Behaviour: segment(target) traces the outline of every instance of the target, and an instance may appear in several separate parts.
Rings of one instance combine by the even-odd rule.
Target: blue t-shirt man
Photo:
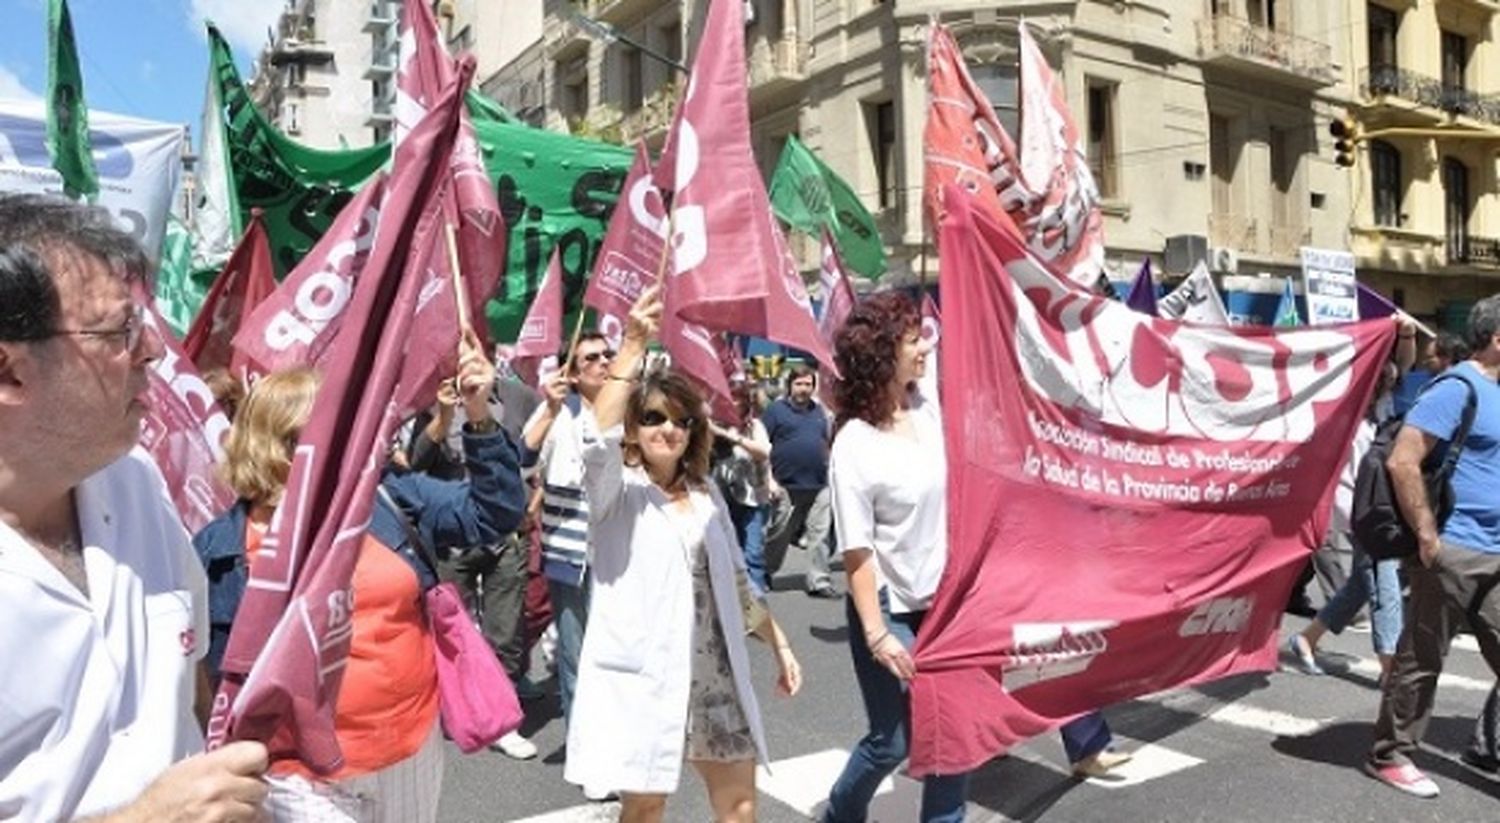
[[[764,412],[762,420],[772,445],[771,460],[773,476],[778,484],[790,491],[811,491],[826,487],[829,455],[829,421],[823,408],[812,400],[813,377],[809,376],[792,381],[791,396],[774,401]]]
[[[1459,376],[1463,380],[1443,380],[1426,390],[1405,417],[1404,422],[1439,440],[1430,459],[1440,459],[1460,423],[1469,392],[1465,382],[1475,390],[1477,403],[1474,420],[1452,478],[1455,506],[1440,535],[1444,542],[1482,553],[1500,553],[1500,451],[1500,385],[1486,377],[1470,361],[1456,365],[1446,373]]]

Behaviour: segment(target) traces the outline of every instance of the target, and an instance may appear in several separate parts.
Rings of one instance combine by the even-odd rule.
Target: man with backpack
[[[1451,640],[1467,619],[1492,670],[1500,673],[1500,597],[1493,590],[1500,573],[1500,497],[1493,492],[1500,480],[1500,294],[1496,294],[1477,303],[1469,315],[1467,336],[1473,356],[1449,371],[1460,379],[1439,381],[1424,391],[1404,420],[1386,463],[1399,512],[1415,537],[1416,553],[1405,561],[1411,590],[1407,618],[1391,671],[1385,682],[1374,742],[1365,767],[1368,773],[1394,788],[1419,797],[1437,797],[1439,787],[1411,762],[1430,719],[1436,687]],[[1430,497],[1423,464],[1446,455],[1450,448],[1460,452],[1451,476],[1451,508]],[[1457,437],[1469,416],[1473,420],[1462,437]]]

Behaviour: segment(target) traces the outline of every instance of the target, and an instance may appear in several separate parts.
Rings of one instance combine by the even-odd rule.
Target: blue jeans
[[[1334,634],[1340,634],[1363,606],[1368,603],[1370,607],[1373,649],[1377,655],[1394,655],[1403,628],[1401,585],[1399,577],[1400,559],[1374,560],[1356,544],[1353,549],[1352,572],[1345,583],[1318,613],[1317,619]]]
[[[1062,726],[1060,732],[1069,764],[1075,764],[1108,748],[1112,742],[1112,733],[1101,712],[1095,711],[1079,717]]]
[[[825,823],[841,823],[866,820],[869,804],[882,780],[895,770],[908,755],[910,724],[907,686],[872,657],[866,644],[865,632],[851,598],[847,597],[846,604],[849,642],[856,676],[868,721],[869,730],[856,746],[840,776],[831,790],[824,818]],[[968,773],[954,775],[928,776],[923,781],[920,820],[929,823],[955,823],[964,819]],[[882,613],[892,636],[909,649],[914,645],[915,637],[925,612],[891,615],[884,592],[881,598]]]
[[[743,555],[750,581],[762,594],[770,591],[770,582],[765,565],[764,548],[764,530],[766,511],[765,506],[746,506],[733,502],[728,502],[729,511]]]
[[[547,583],[558,637],[556,652],[556,662],[562,716],[566,727],[576,686],[581,648],[588,615],[589,579],[586,575],[582,586],[574,586],[548,578]]]

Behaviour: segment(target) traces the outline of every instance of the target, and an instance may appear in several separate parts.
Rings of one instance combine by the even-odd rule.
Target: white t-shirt
[[[0,598],[5,614],[0,629],[0,819],[55,820],[102,813],[126,805],[173,762],[201,750],[204,742],[192,713],[196,666],[207,648],[209,634],[205,576],[156,466],[138,449],[81,483],[75,494],[89,593],[88,599],[12,528],[0,522]]]
[[[941,419],[937,404],[914,394],[909,414],[917,439],[877,429],[858,419],[847,421],[834,439],[830,460],[830,483],[839,550],[866,549],[874,551],[878,584],[888,592],[890,610],[895,614],[924,610],[930,606],[946,561],[946,460]]]

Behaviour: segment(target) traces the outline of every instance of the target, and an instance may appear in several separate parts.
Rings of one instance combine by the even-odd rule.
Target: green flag
[[[775,214],[790,225],[817,238],[825,227],[833,235],[846,265],[866,278],[878,278],[886,269],[883,241],[871,215],[847,183],[824,164],[794,136],[789,136],[771,181],[769,195]]]
[[[1303,325],[1296,304],[1293,286],[1291,278],[1285,278],[1284,287],[1272,325],[1276,327],[1290,327]]]
[[[522,124],[472,116],[488,175],[495,182],[498,202],[508,230],[507,269],[486,312],[495,341],[514,341],[547,267],[554,246],[561,249],[566,313],[577,311],[620,190],[635,153],[618,145],[587,140]]]
[[[322,150],[305,146],[284,135],[259,112],[242,83],[229,46],[210,23],[211,74],[222,113],[222,145],[226,153],[229,197],[233,216],[231,226],[245,226],[251,209],[259,207],[270,242],[277,279],[283,277],[323,234],[343,206],[373,173],[387,164],[391,154],[389,143],[349,150]]]
[[[187,229],[173,214],[169,219],[163,242],[156,283],[156,303],[158,312],[168,323],[180,339],[185,333],[206,296],[209,284],[195,280],[193,266],[193,239]]]
[[[64,192],[71,198],[96,196],[99,187],[89,134],[88,117],[71,18],[66,0],[49,0],[48,12],[49,62],[47,100],[47,143],[54,167],[63,178]]]

